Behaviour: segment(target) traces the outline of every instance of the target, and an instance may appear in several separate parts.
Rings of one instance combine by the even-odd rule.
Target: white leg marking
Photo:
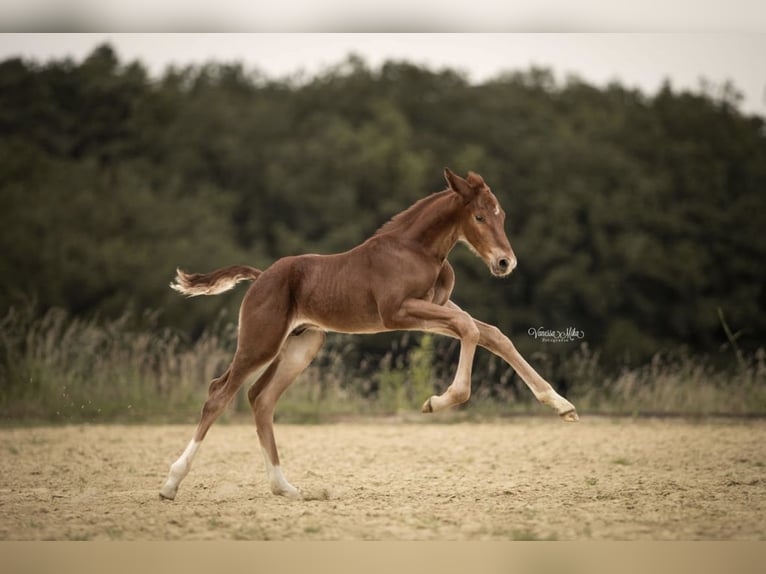
[[[270,485],[271,490],[273,494],[285,496],[294,499],[300,499],[301,495],[297,488],[289,483],[284,476],[279,465],[273,465],[266,450],[262,449],[266,470]]]
[[[179,484],[183,480],[190,470],[192,462],[198,450],[201,443],[192,439],[182,454],[176,462],[171,465],[169,476],[165,484],[160,491],[160,497],[171,500],[175,498]]]

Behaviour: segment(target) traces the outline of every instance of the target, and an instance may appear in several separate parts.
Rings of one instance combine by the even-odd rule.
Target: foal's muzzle
[[[517,260],[515,256],[511,254],[512,255],[502,255],[493,258],[490,267],[492,274],[498,277],[504,277],[511,273],[517,264]]]

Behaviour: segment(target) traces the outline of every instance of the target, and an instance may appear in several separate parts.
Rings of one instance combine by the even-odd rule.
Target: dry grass
[[[112,321],[82,320],[55,309],[38,318],[30,311],[11,310],[0,324],[0,414],[7,421],[37,420],[64,422],[128,421],[187,422],[195,420],[205,397],[208,382],[226,368],[236,344],[236,326],[222,322],[192,342],[172,330],[158,328],[150,315],[137,321],[128,316]],[[766,353],[762,350],[727,370],[715,370],[702,358],[683,354],[657,354],[649,364],[609,374],[597,354],[584,346],[572,353],[560,368],[567,373],[568,395],[582,413],[634,415],[638,414],[721,415],[749,416],[766,414]],[[377,361],[360,360],[349,336],[333,335],[298,383],[290,388],[280,402],[277,414],[285,422],[318,422],[344,415],[381,415],[416,413],[426,396],[445,389],[454,368],[455,342],[426,336],[408,340],[409,334],[394,341],[391,351]],[[474,391],[471,401],[445,420],[546,412],[501,360],[485,357],[475,366]],[[233,412],[245,413],[249,411],[243,392],[235,402]]]

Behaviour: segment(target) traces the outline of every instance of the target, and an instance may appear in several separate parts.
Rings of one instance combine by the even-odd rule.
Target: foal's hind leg
[[[185,478],[189,471],[193,460],[210,427],[229,403],[245,380],[252,375],[259,377],[266,371],[276,355],[281,341],[277,340],[270,345],[263,346],[257,353],[238,351],[231,365],[222,376],[213,380],[210,384],[208,398],[203,406],[201,418],[194,436],[179,459],[171,466],[168,479],[160,491],[160,498],[171,500],[175,498],[179,484]]]
[[[260,379],[255,382],[249,390],[248,395],[254,416],[271,490],[274,494],[300,499],[300,492],[287,481],[282,473],[273,430],[273,416],[276,403],[283,392],[310,363],[316,355],[325,340],[325,332],[309,329],[298,334],[294,334],[288,337],[278,357]]]
[[[175,498],[179,484],[183,480],[190,470],[192,462],[201,443],[201,439],[197,439],[198,433],[195,433],[195,437],[191,440],[182,454],[171,466],[168,478],[166,482],[160,491],[160,498],[171,500]],[[219,395],[222,388],[226,387],[229,382],[232,370],[232,364],[227,369],[224,374],[212,381],[209,386],[209,398],[205,405],[206,408],[210,400],[214,395]],[[203,408],[203,420],[205,419],[204,410]]]

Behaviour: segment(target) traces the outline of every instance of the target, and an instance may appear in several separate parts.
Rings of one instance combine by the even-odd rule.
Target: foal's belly
[[[300,256],[293,259],[291,289],[294,305],[293,325],[310,325],[323,330],[344,333],[375,333],[388,331],[381,316],[381,305],[393,299],[419,298],[432,301],[435,293],[435,281],[440,271],[438,267],[431,270],[413,269],[400,261],[404,256],[397,252],[369,254],[363,250],[371,248],[367,243],[349,252],[330,256],[314,255]]]
[[[294,323],[313,326],[322,330],[343,333],[377,333],[385,330],[375,300],[362,293],[354,294],[341,294],[334,297],[310,298],[301,305],[293,321]]]

